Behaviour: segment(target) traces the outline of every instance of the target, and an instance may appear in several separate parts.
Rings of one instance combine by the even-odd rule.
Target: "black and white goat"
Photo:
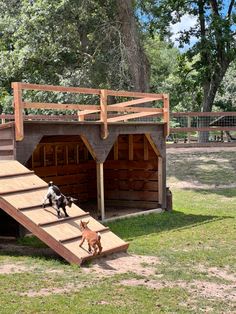
[[[77,201],[77,199],[71,197],[67,197],[61,193],[60,189],[55,185],[54,185],[52,181],[51,180],[48,184],[48,190],[43,201],[42,207],[45,208],[46,201],[48,200],[50,205],[51,206],[56,209],[58,218],[61,218],[61,215],[60,208],[62,208],[64,212],[66,218],[70,216],[67,214],[66,207],[67,206],[71,207],[73,202]]]

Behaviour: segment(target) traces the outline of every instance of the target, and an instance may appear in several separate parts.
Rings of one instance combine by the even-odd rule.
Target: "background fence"
[[[209,132],[209,142],[232,142],[236,141],[236,112],[185,112],[173,113],[173,111],[170,115],[170,135],[167,140],[176,144],[181,143],[197,143],[198,141],[199,132]]]
[[[204,131],[209,131],[209,143],[207,144],[234,143],[236,144],[236,112],[183,112],[173,113],[173,111],[170,115],[170,134],[167,139],[167,143],[179,146],[183,144],[187,146],[191,144],[191,146],[198,146],[198,138],[199,132]],[[47,120],[52,120],[54,121],[61,120],[65,121],[73,119],[73,115],[65,115],[61,116],[55,115],[47,116]],[[12,121],[14,121],[14,115],[2,114],[0,117],[0,124]],[[24,118],[26,120],[44,120],[46,116],[42,115],[25,115]],[[74,120],[77,120],[77,115],[74,115]],[[154,120],[149,119],[150,123]]]

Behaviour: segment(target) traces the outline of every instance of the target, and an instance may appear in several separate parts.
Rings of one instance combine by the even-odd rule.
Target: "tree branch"
[[[219,16],[218,4],[216,0],[210,0],[210,4],[214,13],[218,16]]]
[[[204,4],[205,4],[204,0],[200,0],[198,3],[199,9],[199,16],[200,26],[201,40],[201,44],[204,46],[206,43],[206,30],[205,21],[204,8]],[[206,64],[209,62],[208,53],[206,53],[206,50],[201,52],[203,62]]]
[[[228,10],[227,17],[230,17],[232,12],[233,7],[235,2],[235,0],[231,0]]]

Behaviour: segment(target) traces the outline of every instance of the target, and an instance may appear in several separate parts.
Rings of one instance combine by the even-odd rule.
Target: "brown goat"
[[[81,248],[83,244],[86,239],[88,244],[88,249],[89,253],[92,253],[92,247],[94,251],[93,254],[94,255],[100,254],[102,250],[101,241],[101,235],[97,232],[93,231],[90,229],[89,229],[87,225],[88,225],[89,221],[85,222],[86,221],[80,221],[80,229],[82,233],[82,238],[80,243],[79,245]]]

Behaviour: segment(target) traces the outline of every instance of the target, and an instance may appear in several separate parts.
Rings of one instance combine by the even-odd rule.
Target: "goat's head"
[[[66,197],[67,204],[70,208],[72,205],[72,203],[77,202],[75,201],[79,200],[72,197],[68,196],[70,197]]]
[[[51,181],[48,183],[48,187],[53,186],[53,181]]]
[[[87,228],[87,226],[89,222],[89,220],[87,221],[82,221],[81,219],[80,223],[80,227],[81,231],[82,231]]]

